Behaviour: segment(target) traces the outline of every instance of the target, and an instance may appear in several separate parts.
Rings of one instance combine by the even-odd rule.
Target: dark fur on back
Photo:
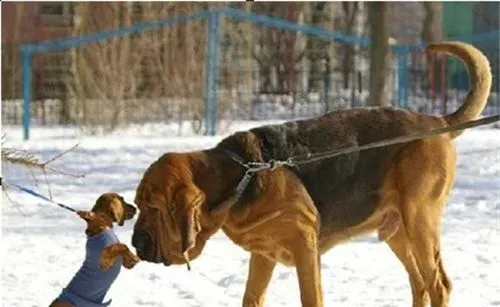
[[[365,108],[333,112],[317,118],[290,122],[279,125],[265,126],[253,129],[248,132],[239,132],[221,141],[217,147],[233,151],[249,161],[267,161],[271,159],[284,160],[292,156],[316,153],[339,148],[361,145],[384,139],[444,126],[440,118],[392,108]],[[314,202],[321,217],[321,233],[336,231],[361,223],[374,212],[378,197],[378,191],[382,183],[384,172],[397,153],[405,145],[395,145],[356,152],[290,168],[303,182]],[[258,178],[249,186],[240,203],[249,203],[258,196],[261,184]],[[258,149],[248,144],[249,134],[254,134],[261,143]],[[257,152],[249,153],[249,148]]]

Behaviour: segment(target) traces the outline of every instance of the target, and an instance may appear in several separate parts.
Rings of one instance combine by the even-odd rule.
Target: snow
[[[500,238],[500,129],[476,128],[467,131],[456,141],[458,152],[457,179],[444,215],[442,230],[442,254],[445,267],[453,283],[451,306],[499,306]],[[21,142],[21,128],[17,126],[2,127],[7,134],[6,145],[29,149],[47,159],[79,142],[79,147],[61,158],[53,165],[72,173],[85,173],[86,177],[80,179],[49,173],[50,190],[55,200],[79,209],[89,209],[100,194],[109,191],[119,192],[132,203],[135,188],[145,168],[162,154],[169,151],[188,151],[212,147],[223,136],[207,137],[184,133],[182,138],[177,136],[177,128],[160,124],[149,124],[127,128],[106,136],[83,136],[75,128],[61,127],[33,127],[31,142]],[[3,195],[2,214],[2,306],[47,306],[57,296],[79,267],[84,257],[84,223],[70,212],[16,190],[9,190],[8,195],[19,204],[11,204]],[[112,306],[240,306],[245,286],[249,255],[219,232],[210,240],[201,256],[192,263],[192,271],[188,272],[185,266],[165,266],[141,262],[132,270],[123,270],[108,294],[113,300]],[[406,273],[402,266],[386,245],[377,241],[374,234],[357,239],[334,248],[322,257],[322,275],[325,306],[411,306],[411,295]],[[295,269],[277,265],[266,297],[266,306],[300,306],[300,296]],[[6,181],[33,187],[35,183],[26,170],[4,166],[3,175]],[[130,245],[133,221],[116,230],[121,240]],[[246,122],[231,126],[227,133],[263,123]],[[39,173],[38,189],[46,196],[49,192]]]

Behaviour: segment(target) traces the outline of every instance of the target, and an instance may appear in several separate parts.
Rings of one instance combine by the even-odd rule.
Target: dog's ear
[[[177,190],[176,195],[176,203],[179,220],[179,228],[181,236],[181,246],[183,255],[196,245],[196,237],[201,228],[199,221],[199,219],[201,212],[201,208],[205,200],[205,196],[203,192],[194,185],[192,184],[188,187],[185,186]]]
[[[123,226],[124,225],[125,217],[125,209],[123,205],[122,204],[115,201],[109,207],[109,211],[111,212],[107,212],[112,219],[114,223],[115,221],[119,226]]]
[[[245,163],[250,162],[264,162],[263,154],[261,148],[262,147],[261,140],[254,132],[238,132],[221,141],[217,146],[218,147],[232,152],[240,156]],[[252,202],[260,195],[265,182],[266,177],[265,172],[254,173],[253,178],[241,197],[238,201],[236,207],[243,208],[247,204]],[[222,203],[217,207],[212,209],[214,214],[221,212],[234,205],[231,201]]]
[[[234,151],[236,152],[240,151],[243,159],[247,162],[263,162],[263,159],[261,149],[261,144],[260,140],[254,133],[248,132],[241,132],[234,135],[239,146],[238,150]]]
[[[261,141],[258,136],[253,133],[249,132],[244,132],[239,138],[240,143],[242,147],[243,155],[245,162],[264,162],[261,147]],[[258,172],[254,174],[254,178],[251,182],[247,189],[248,191],[244,193],[240,203],[244,204],[245,203],[251,202],[257,198],[261,193],[265,181],[265,177],[264,172]]]

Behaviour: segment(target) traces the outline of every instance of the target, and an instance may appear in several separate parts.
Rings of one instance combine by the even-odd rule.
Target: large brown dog
[[[380,239],[386,241],[408,272],[415,307],[426,306],[430,300],[432,306],[448,306],[451,285],[443,266],[440,253],[440,221],[444,205],[454,181],[455,171],[455,152],[452,140],[462,132],[455,132],[404,144],[362,151],[295,167],[285,167],[257,173],[236,204],[231,201],[236,186],[246,171],[237,161],[236,155],[245,161],[283,160],[291,156],[324,151],[333,148],[364,144],[381,139],[452,125],[475,119],[485,106],[491,85],[489,62],[479,51],[470,45],[454,42],[429,45],[429,50],[456,55],[466,63],[471,77],[471,89],[464,104],[453,114],[438,117],[390,108],[367,108],[333,112],[314,119],[286,123],[281,125],[261,127],[229,136],[212,149],[187,153],[169,153],[162,156],[147,169],[137,189],[136,201],[140,210],[132,240],[140,259],[163,264],[183,264],[199,255],[208,239],[221,228],[233,242],[251,252],[250,265],[243,306],[263,306],[265,292],[277,261],[297,268],[302,306],[311,307],[323,305],[320,271],[320,255],[338,243],[378,229]]]

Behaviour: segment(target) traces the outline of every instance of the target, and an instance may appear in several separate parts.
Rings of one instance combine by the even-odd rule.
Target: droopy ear
[[[259,138],[253,133],[249,132],[245,132],[241,133],[237,133],[234,135],[237,139],[243,154],[243,158],[249,162],[263,162],[262,152],[260,148],[261,146]]]
[[[193,184],[179,189],[176,193],[176,198],[178,214],[180,214],[179,219],[179,226],[181,237],[181,245],[182,253],[184,254],[194,247],[196,243],[196,236],[201,229],[199,221],[199,216],[201,212],[201,208],[205,200],[205,196],[203,192]]]
[[[246,162],[264,162],[264,160],[261,148],[262,147],[261,140],[254,132],[237,132],[221,141],[217,146],[219,148],[230,151],[238,155]],[[211,214],[217,214],[225,211],[229,208],[235,205],[240,209],[244,208],[246,204],[250,203],[256,199],[261,193],[262,189],[265,185],[265,180],[268,176],[263,172],[254,173],[253,178],[236,205],[231,198],[219,204],[214,208],[212,208]]]
[[[265,162],[262,156],[261,145],[261,141],[258,136],[250,132],[246,132],[238,137],[241,148],[243,152],[243,157],[246,161],[244,162]],[[244,202],[251,202],[259,196],[264,185],[264,180],[265,176],[263,172],[258,172],[254,174],[253,183],[247,188],[249,191],[247,200],[241,200]]]
[[[125,217],[124,207],[120,204],[113,202],[113,204],[111,204],[109,208],[110,210],[109,214],[114,222],[118,223],[119,226],[123,226],[124,225]]]

